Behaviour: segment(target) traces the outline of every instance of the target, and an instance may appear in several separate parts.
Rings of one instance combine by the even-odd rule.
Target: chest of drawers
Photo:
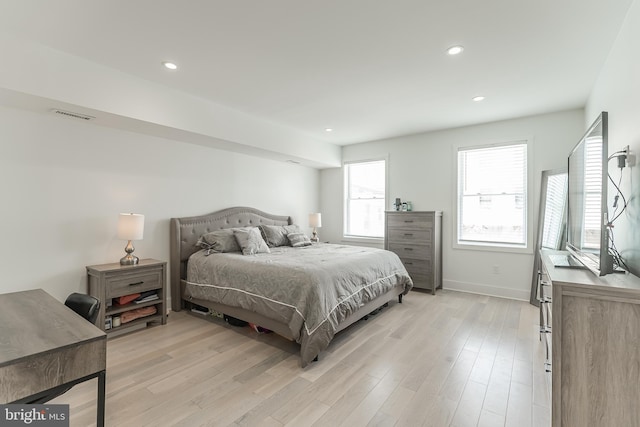
[[[442,211],[423,211],[401,212],[391,211],[386,213],[385,220],[385,249],[397,254],[411,277],[416,288],[431,290],[434,295],[437,288],[442,288]]]

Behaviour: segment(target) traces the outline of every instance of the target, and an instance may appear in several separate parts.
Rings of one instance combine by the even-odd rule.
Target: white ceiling
[[[598,75],[632,0],[454,0],[446,1],[424,0],[182,0],[0,0],[0,28],[8,33],[207,100],[304,133],[318,140],[341,145],[402,135],[582,107]],[[445,54],[446,48],[458,44],[465,46],[464,52],[455,58]],[[160,65],[168,59],[180,65],[179,71],[170,72]],[[470,101],[475,95],[485,95],[483,103]]]

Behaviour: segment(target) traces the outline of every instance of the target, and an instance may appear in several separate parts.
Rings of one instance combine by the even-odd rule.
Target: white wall
[[[136,256],[169,260],[169,218],[198,215],[233,206],[251,206],[270,213],[290,215],[306,229],[308,212],[317,211],[319,206],[319,172],[315,169],[114,129],[49,114],[43,114],[0,106],[0,193],[2,197],[0,220],[3,242],[0,246],[0,293],[41,287],[62,301],[73,291],[86,292],[86,265],[119,261],[126,242],[115,239],[118,212],[132,212],[145,214],[144,240],[134,243]]]
[[[541,171],[566,166],[567,155],[584,132],[584,115],[582,110],[567,111],[397,138],[348,146],[343,147],[343,161],[374,158],[388,155],[389,163],[388,167],[389,197],[412,201],[414,210],[440,210],[444,211],[443,226],[443,275],[445,288],[463,290],[471,292],[528,300],[531,286],[533,255],[461,249],[453,249],[452,242],[454,224],[452,214],[456,200],[454,160],[456,146],[474,144],[480,145],[529,138],[533,138],[533,159],[529,162],[534,171],[533,196],[529,199],[533,204],[534,222],[538,211]],[[321,206],[323,217],[322,240],[340,241],[342,234],[342,169],[334,168],[321,171]],[[496,266],[499,273],[495,274]]]
[[[640,275],[640,170],[638,162],[640,158],[640,2],[635,1],[629,10],[625,21],[589,98],[586,108],[585,127],[593,121],[601,111],[609,111],[609,152],[612,153],[623,149],[629,144],[636,165],[622,170],[621,190],[630,203],[627,210],[614,225],[614,235],[617,248],[622,253],[623,258],[634,274]],[[621,173],[614,158],[609,164],[610,174],[617,183]],[[609,209],[612,210],[613,187],[609,186]]]

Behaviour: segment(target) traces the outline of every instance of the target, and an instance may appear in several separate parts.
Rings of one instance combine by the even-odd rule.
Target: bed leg
[[[399,295],[398,296],[398,300],[399,304],[402,304],[403,295],[401,294]]]

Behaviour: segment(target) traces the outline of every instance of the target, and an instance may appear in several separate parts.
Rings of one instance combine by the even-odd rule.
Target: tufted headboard
[[[292,217],[272,215],[250,207],[234,207],[200,216],[177,218],[172,218],[170,222],[170,279],[172,306],[172,311],[180,311],[182,305],[181,286],[181,280],[186,278],[186,266],[188,258],[199,249],[196,244],[201,235],[215,230],[239,227],[266,225],[292,225]]]

